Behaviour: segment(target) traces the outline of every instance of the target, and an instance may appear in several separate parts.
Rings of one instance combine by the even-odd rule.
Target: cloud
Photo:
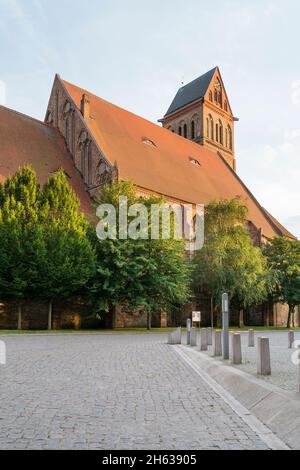
[[[300,237],[299,217],[300,207],[300,167],[299,163],[300,155],[300,129],[297,128],[284,131],[277,145],[270,143],[260,146],[255,146],[241,149],[240,154],[240,173],[261,204],[275,216],[281,223],[285,223],[288,229]]]
[[[300,103],[300,80],[296,80],[292,82],[291,87],[291,100],[293,105],[299,105]]]

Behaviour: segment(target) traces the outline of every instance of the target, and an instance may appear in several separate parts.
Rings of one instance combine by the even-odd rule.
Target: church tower
[[[216,67],[195,80],[179,89],[166,114],[160,121],[164,127],[169,130],[208,148],[220,154],[224,158],[234,171],[236,170],[236,164],[234,146],[234,123],[237,119],[233,115],[219,69],[220,68]]]

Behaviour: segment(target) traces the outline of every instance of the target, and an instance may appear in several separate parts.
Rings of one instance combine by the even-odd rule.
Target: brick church
[[[240,195],[249,208],[248,228],[254,243],[260,246],[276,235],[296,238],[262,207],[237,174],[234,139],[236,119],[233,114],[219,68],[217,67],[179,89],[164,117],[159,120],[162,126],[148,121],[56,76],[52,88],[44,122],[35,119],[0,105],[0,182],[15,173],[23,163],[31,164],[36,171],[41,185],[45,183],[48,177],[62,167],[80,200],[82,210],[89,217],[94,217],[93,201],[105,183],[116,179],[133,181],[142,195],[152,194],[163,195],[169,203],[206,204],[213,200],[233,198]],[[268,312],[267,321],[264,315],[257,322],[279,324],[283,321],[281,312]],[[136,326],[137,318],[120,315],[118,326]]]

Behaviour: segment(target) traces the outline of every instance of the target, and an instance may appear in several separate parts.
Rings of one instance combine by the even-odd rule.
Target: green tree
[[[216,309],[220,312],[222,293],[227,292],[231,301],[231,305],[240,311],[240,323],[243,324],[243,310],[248,307],[259,303],[265,300],[267,296],[267,280],[265,262],[261,250],[253,246],[248,232],[245,228],[247,217],[247,208],[238,197],[233,199],[210,203],[206,208],[205,215],[205,243],[203,249],[196,254],[195,261],[194,281],[197,295],[204,292],[210,295]]]
[[[104,188],[98,204],[112,204],[116,209],[117,220],[116,229],[116,239],[97,240],[96,245],[98,263],[97,272],[91,290],[94,298],[101,299],[99,305],[100,310],[110,311],[113,317],[116,305],[128,303],[133,308],[142,308],[147,312],[148,322],[148,328],[151,329],[151,315],[152,311],[166,310],[177,304],[185,303],[189,297],[190,267],[184,255],[184,245],[182,241],[173,239],[169,240],[152,240],[150,236],[150,225],[146,232],[141,229],[140,235],[134,240],[130,238],[120,240],[119,233],[119,204],[121,195],[127,197],[129,206],[136,204],[142,204],[148,209],[148,218],[151,219],[151,210],[153,203],[163,207],[163,200],[156,197],[147,198],[137,196],[135,186],[130,182],[114,182]],[[129,217],[129,224],[133,221],[134,217]]]
[[[294,324],[294,317],[296,306],[300,304],[300,242],[281,237],[276,237],[265,247],[264,252],[271,275],[272,285],[271,293],[274,300],[280,302],[288,304],[289,308],[287,323],[287,327],[290,328],[293,320]]]
[[[52,305],[55,298],[68,296],[82,289],[95,271],[95,252],[86,234],[90,228],[84,216],[79,210],[79,202],[62,171],[49,178],[41,194],[35,173],[30,167],[25,166],[12,177],[7,179],[4,185],[0,187],[0,295],[4,298],[18,299],[18,327],[21,328],[22,320],[22,299],[39,297],[49,300],[49,308],[48,327],[51,328],[52,320]]]
[[[83,289],[95,271],[95,252],[88,236],[89,225],[85,217],[80,211],[80,205],[79,200],[71,188],[62,169],[57,174],[50,177],[45,186],[41,196],[40,213],[40,222],[43,229],[45,248],[45,256],[42,263],[42,274],[39,285],[40,296],[48,300],[49,305],[48,314],[48,329],[52,329],[52,321],[53,301],[58,298],[67,297]]]
[[[37,283],[40,277],[40,260],[44,255],[44,247],[42,231],[38,224],[38,209],[40,194],[35,172],[28,165],[21,169],[12,177],[7,179],[0,192],[0,294],[2,298],[12,298],[18,300],[18,328],[21,329],[22,321],[22,302],[25,297],[34,295]]]

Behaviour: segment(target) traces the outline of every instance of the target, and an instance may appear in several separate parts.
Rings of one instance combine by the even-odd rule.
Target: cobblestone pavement
[[[266,445],[260,439],[222,399],[186,364],[176,355],[171,346],[165,345],[166,335],[156,334],[123,335],[5,336],[1,337],[7,344],[7,366],[0,366],[0,449],[7,449],[158,449],[265,449]]]
[[[272,373],[271,377],[259,377],[263,380],[291,392],[298,392],[298,367],[292,362],[291,357],[293,353],[297,349],[288,349],[288,331],[255,331],[255,348],[248,348],[248,335],[245,331],[241,333],[242,345],[242,365],[233,366],[257,377],[257,338],[262,336],[270,338],[271,363]],[[295,341],[300,341],[300,331],[295,331]],[[212,355],[212,348],[209,347],[208,355]],[[231,339],[230,341],[230,355],[231,353]]]

